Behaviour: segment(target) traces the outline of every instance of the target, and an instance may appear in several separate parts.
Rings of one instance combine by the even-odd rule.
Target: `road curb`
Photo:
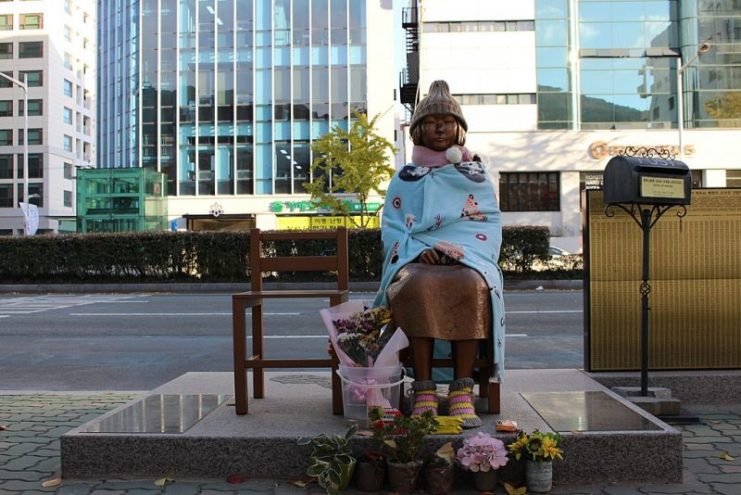
[[[235,293],[249,290],[249,283],[94,283],[69,284],[61,283],[59,284],[0,284],[0,294],[94,293],[139,293],[143,292],[164,293]],[[582,290],[582,280],[505,280],[505,290]],[[309,283],[265,283],[265,289],[282,290],[308,288],[316,289],[335,288],[335,284],[323,282]],[[378,290],[379,282],[375,281],[350,282],[350,290],[354,292],[374,292]]]

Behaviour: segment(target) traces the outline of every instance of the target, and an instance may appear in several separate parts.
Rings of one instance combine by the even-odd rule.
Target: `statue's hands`
[[[427,249],[420,254],[419,259],[420,263],[435,265],[442,264],[442,260],[440,254],[437,250],[433,249]]]

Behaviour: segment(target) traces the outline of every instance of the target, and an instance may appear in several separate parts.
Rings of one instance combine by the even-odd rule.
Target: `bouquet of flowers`
[[[338,346],[356,363],[361,366],[374,361],[391,336],[391,332],[385,330],[391,318],[391,311],[381,306],[364,310],[353,314],[346,318],[339,318],[332,321],[333,325],[337,332],[337,338]]]
[[[343,385],[355,400],[371,406],[391,407],[390,402],[381,389],[392,382],[389,370],[402,372],[398,352],[409,345],[408,339],[401,329],[390,327],[391,311],[383,307],[370,308],[367,300],[352,300],[320,311],[322,317],[329,334],[331,343],[340,363],[340,375],[343,379]],[[352,368],[363,368],[357,376],[346,384],[343,372],[343,367]]]
[[[399,364],[398,351],[408,346],[408,340],[400,329],[391,329],[389,325],[391,318],[391,311],[383,307],[369,308],[367,302],[363,300],[353,300],[320,311],[335,351],[341,364],[354,367],[394,366]]]

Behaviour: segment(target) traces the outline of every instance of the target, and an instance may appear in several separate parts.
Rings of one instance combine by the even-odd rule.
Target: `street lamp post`
[[[28,173],[28,143],[29,139],[28,132],[28,95],[27,74],[24,74],[24,81],[21,81],[10,76],[0,71],[0,76],[10,81],[18,86],[23,90],[24,96],[24,137],[23,160],[23,200],[28,205],[30,205],[28,191],[29,182]],[[22,212],[23,217],[24,229],[24,235],[26,231],[26,215]]]
[[[702,54],[707,52],[711,45],[707,42],[703,42],[698,48],[695,54],[683,65],[681,56],[677,57],[677,98],[678,120],[678,141],[679,147],[678,158],[680,161],[683,159],[684,151],[683,132],[684,134],[684,104],[683,100],[684,96],[683,85],[683,72],[694,63],[697,58]]]

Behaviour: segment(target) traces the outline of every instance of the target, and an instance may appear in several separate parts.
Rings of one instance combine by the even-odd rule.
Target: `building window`
[[[508,173],[502,172],[499,179],[500,197],[500,208],[502,212],[545,211],[560,211],[560,195],[559,172],[521,173]]]
[[[65,96],[72,97],[73,97],[73,85],[71,81],[65,79],[63,84],[63,88]]]
[[[72,57],[69,53],[65,53],[64,56],[64,67],[69,70],[73,70],[73,66]]]
[[[65,124],[73,125],[73,113],[72,109],[65,107],[63,109],[63,120]]]
[[[13,179],[13,154],[0,154],[0,179]]]
[[[0,88],[10,88],[14,87],[14,83],[8,79],[4,77],[0,77]],[[10,77],[13,77],[13,72],[11,71],[3,71],[2,73]]]
[[[71,136],[65,135],[63,137],[63,143],[64,151],[72,153],[73,151],[73,139]]]
[[[34,70],[32,71],[20,71],[19,75],[20,80],[23,81],[25,80],[29,87],[43,87],[43,71],[39,70]]]
[[[11,14],[2,14],[4,15],[0,15],[0,30],[12,30],[13,28],[13,15]]]
[[[12,59],[13,57],[13,44],[12,42],[8,42],[6,43],[0,43],[0,59]]]
[[[63,193],[63,205],[66,207],[72,207],[72,192],[70,191],[64,190]]]
[[[39,153],[28,153],[28,164],[29,178],[34,179],[43,178],[43,154]],[[23,166],[24,154],[17,154],[17,174],[19,178],[23,178]]]
[[[12,184],[0,184],[0,207],[6,208],[13,207],[13,195]]]
[[[676,111],[670,107],[670,97],[676,90],[676,61],[664,58],[598,58],[581,58],[581,113],[582,129],[589,130],[602,129],[651,128],[672,128],[676,122]]]
[[[64,162],[63,167],[64,178],[67,179],[74,179],[74,166],[73,164],[68,162]]]
[[[433,32],[476,32],[535,31],[535,22],[532,20],[510,20],[508,21],[475,21],[453,22],[430,22],[424,23],[424,32],[432,33]]]
[[[7,146],[12,145],[13,143],[13,130],[11,129],[0,129],[0,145]]]
[[[19,58],[41,58],[43,55],[43,41],[34,41],[32,42],[19,42]]]
[[[0,100],[0,117],[8,117],[13,115],[13,105],[12,100]]]
[[[510,93],[508,94],[469,94],[453,95],[455,99],[463,105],[480,105],[521,104],[536,104],[536,97],[535,93]]]
[[[31,100],[28,100],[28,116],[39,116],[43,115],[43,100],[39,99],[35,99]],[[18,103],[19,111],[19,115],[23,116],[25,111],[24,106],[24,100],[19,100]]]
[[[39,128],[35,128],[33,129],[28,129],[29,140],[28,143],[30,145],[39,145],[43,144],[43,130]],[[20,145],[24,144],[24,133],[23,129],[19,129],[18,136],[19,134],[19,140],[18,144]]]
[[[43,29],[43,15],[39,13],[32,14],[20,14],[20,29],[24,30],[31,29]]]

